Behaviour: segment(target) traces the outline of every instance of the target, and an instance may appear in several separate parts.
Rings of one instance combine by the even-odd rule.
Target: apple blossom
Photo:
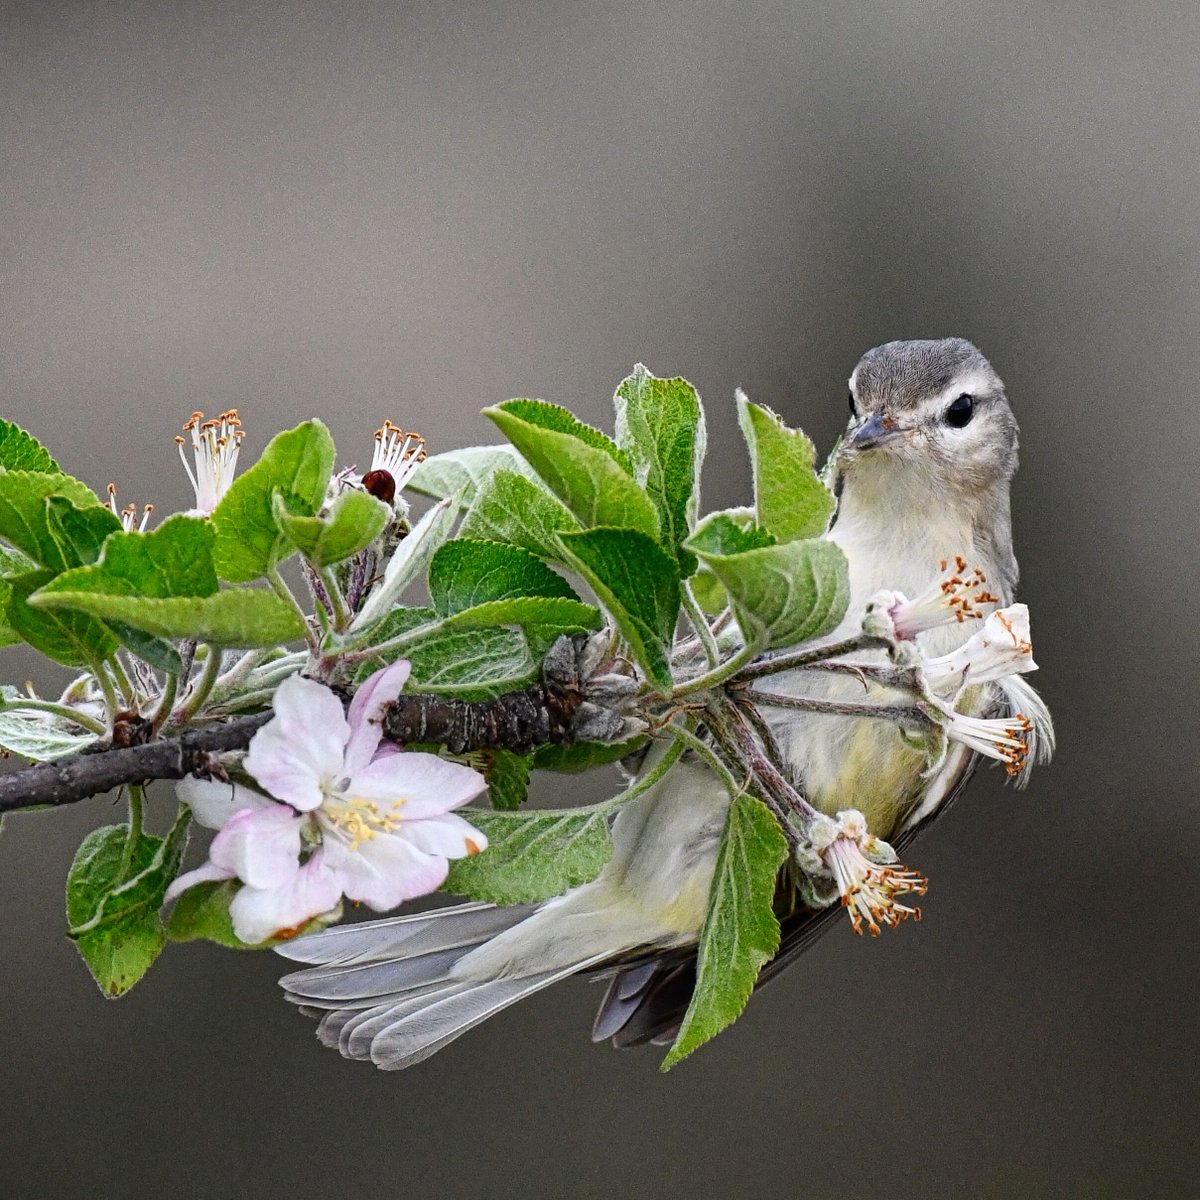
[[[854,932],[861,935],[864,924],[872,936],[880,935],[882,924],[893,927],[910,916],[920,921],[921,909],[898,903],[896,896],[908,893],[923,895],[927,888],[927,879],[900,865],[892,846],[870,834],[863,814],[854,809],[837,812],[835,819],[820,814],[810,826],[807,839],[798,851],[799,863],[809,876],[831,877],[842,905],[849,912]]]
[[[347,715],[339,698],[327,687],[299,676],[288,677],[275,691],[273,718],[253,737],[243,765],[268,796],[244,786],[188,777],[176,789],[199,823],[219,830],[210,847],[208,863],[174,881],[168,899],[205,880],[238,878],[243,884],[231,902],[230,913],[238,938],[250,943],[292,935],[313,918],[334,909],[342,896],[382,912],[439,887],[448,873],[448,859],[473,855],[487,846],[487,837],[451,811],[480,794],[487,785],[483,776],[469,767],[426,753],[403,751],[392,745],[381,746],[383,707],[397,697],[409,674],[409,664],[402,660],[374,674],[358,689]]]

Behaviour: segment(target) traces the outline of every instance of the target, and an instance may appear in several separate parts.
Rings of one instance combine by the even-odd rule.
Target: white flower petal
[[[441,816],[420,820],[406,820],[397,834],[424,852],[453,859],[470,856],[485,849],[488,843],[486,836],[461,817],[450,812]]]
[[[299,676],[292,676],[280,683],[273,700],[274,717],[253,736],[245,761],[246,770],[274,796],[305,812],[315,808],[322,802],[322,786],[343,777],[344,750],[350,734],[341,701],[325,686]]]
[[[219,830],[235,813],[247,809],[255,809],[273,806],[274,802],[259,792],[239,784],[208,779],[202,779],[189,775],[175,784],[177,798],[188,805],[197,824],[210,829]]]
[[[379,723],[384,706],[398,698],[412,668],[407,660],[398,660],[370,676],[358,690],[350,706],[348,717],[350,733],[344,756],[344,769],[347,774],[352,774],[366,766],[373,758],[381,740],[382,730]]]
[[[337,836],[327,836],[323,848],[327,862],[336,875],[347,898],[364,903],[376,911],[387,911],[412,898],[434,892],[444,881],[448,872],[448,863],[445,857],[426,854],[400,836],[381,833],[353,849]]]
[[[308,818],[297,814],[287,806],[276,804],[267,809],[247,810],[235,814],[213,840],[209,853],[210,861],[255,888],[275,888],[286,882],[298,870],[301,845],[301,830]]]
[[[418,820],[440,815],[466,803],[486,790],[486,778],[472,768],[424,752],[406,752],[379,758],[354,774],[345,790],[346,795],[389,806],[398,799],[403,800],[401,814],[405,820]]]
[[[265,889],[246,886],[240,889],[230,905],[230,914],[235,932],[242,941],[254,944],[276,937],[288,937],[314,917],[333,909],[338,903],[341,893],[338,881],[318,850],[307,863],[292,872],[291,876],[279,886]]]
[[[209,861],[194,870],[177,877],[168,888],[164,896],[164,903],[171,902],[188,889],[201,883],[228,879],[234,877],[233,872],[220,867]]]

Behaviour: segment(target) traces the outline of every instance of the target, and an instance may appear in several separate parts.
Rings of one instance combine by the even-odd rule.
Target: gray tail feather
[[[276,953],[293,961],[329,968],[404,960],[430,952],[479,944],[522,920],[536,909],[536,905],[521,905],[503,908],[484,903],[471,903],[413,915],[339,926],[277,946]]]
[[[383,1070],[397,1070],[419,1063],[486,1019],[539,990],[601,961],[602,957],[528,976],[477,981],[448,981],[419,990],[407,998],[365,1010],[345,1010],[329,1013],[322,1019],[318,1034],[326,1045],[335,1045],[347,1058],[368,1059]]]
[[[481,980],[455,979],[453,970],[461,957],[530,915],[535,905],[501,909],[488,905],[470,904],[419,915],[337,927],[277,948],[283,956],[311,965],[280,980],[287,998],[311,1015],[320,1017],[317,1034],[324,1044],[338,1048],[345,1057],[371,1060],[383,1069],[395,1070],[419,1062],[482,1021],[528,995],[602,959],[604,955],[537,974]]]

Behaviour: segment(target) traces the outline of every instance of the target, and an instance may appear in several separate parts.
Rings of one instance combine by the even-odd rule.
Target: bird
[[[613,856],[596,878],[544,903],[503,907],[474,903],[334,928],[275,947],[282,956],[305,966],[280,980],[287,998],[318,1019],[318,1038],[344,1055],[393,1071],[422,1061],[497,1012],[568,976],[585,972],[609,978],[592,1037],[622,1046],[670,1043],[679,1027],[696,978],[697,945],[730,801],[728,790],[699,758],[687,755],[657,784],[620,810],[612,826]],[[1018,426],[999,376],[976,346],[961,338],[892,341],[866,352],[849,376],[849,422],[833,461],[837,511],[827,537],[845,553],[850,599],[833,641],[859,633],[867,605],[885,588],[915,597],[969,562],[980,612],[1011,603],[1019,576],[1011,538],[1010,485],[1017,466]],[[787,769],[814,808],[831,815],[850,808],[860,811],[871,833],[902,848],[961,792],[979,756],[957,741],[931,774],[927,755],[890,722],[784,708],[763,709]],[[968,691],[958,706],[981,716],[1030,712],[1041,758],[1052,748],[1053,729],[1044,706],[1023,679],[1015,677]],[[771,676],[772,692],[830,699],[887,699],[888,688],[845,674],[797,670]],[[759,987],[780,973],[827,927],[838,908],[794,905],[782,916],[780,950],[759,974]],[[971,635],[971,622],[950,622],[919,634],[921,652],[933,657],[953,651]]]

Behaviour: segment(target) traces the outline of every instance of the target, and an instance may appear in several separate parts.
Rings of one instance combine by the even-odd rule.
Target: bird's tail
[[[562,898],[540,906],[527,905],[503,908],[473,903],[422,914],[338,927],[277,947],[281,955],[308,966],[281,979],[287,998],[320,1019],[317,1036],[349,1058],[367,1059],[384,1069],[399,1069],[420,1062],[495,1013],[550,984],[620,953],[637,935]]]

